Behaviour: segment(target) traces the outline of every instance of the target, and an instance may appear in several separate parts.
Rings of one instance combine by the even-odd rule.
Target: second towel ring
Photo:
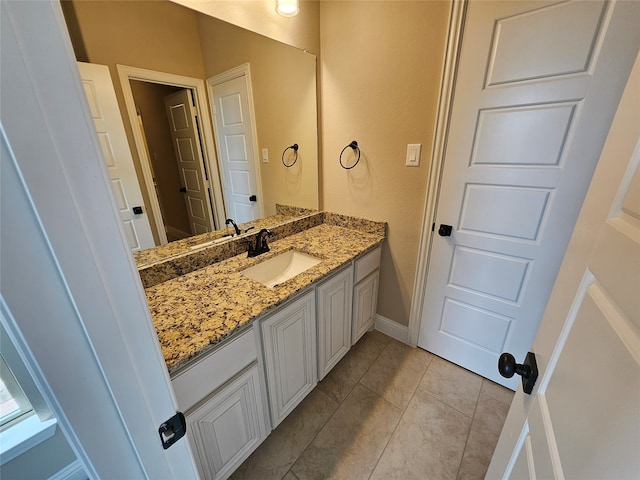
[[[294,144],[290,146],[285,148],[282,154],[282,162],[285,167],[289,168],[293,166],[297,161],[298,157],[298,148],[299,148],[298,144]],[[287,164],[284,159],[285,154],[289,149],[293,149],[295,153],[295,157],[292,163],[291,164]]]
[[[353,140],[352,142],[343,148],[340,154],[339,159],[339,160],[341,167],[347,170],[354,168],[358,163],[359,162],[361,153],[357,141]],[[348,167],[345,166],[342,161],[342,157],[344,152],[347,148],[351,148],[353,151],[357,150],[357,160],[352,166]]]

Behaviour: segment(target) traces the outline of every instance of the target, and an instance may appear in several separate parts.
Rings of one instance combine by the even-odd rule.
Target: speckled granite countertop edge
[[[195,250],[185,250],[181,247],[172,250],[175,254],[138,267],[139,274],[143,284],[144,288],[148,288],[240,254],[246,251],[248,241],[255,242],[255,236],[260,228],[267,227],[273,232],[272,242],[314,227],[323,224],[333,225],[378,235],[386,236],[386,223],[327,212],[312,212],[301,216],[294,217],[275,225],[270,224],[276,218],[262,219],[255,222],[256,228],[240,237],[233,237],[219,244],[207,245]],[[150,250],[165,251],[171,244]]]
[[[271,244],[271,251],[256,258],[248,258],[245,253],[227,259],[146,289],[147,298],[165,360],[170,374],[174,375],[192,362],[217,348],[222,341],[241,331],[257,320],[271,313],[274,309],[352,261],[382,244],[385,238],[385,229],[373,229],[373,233],[367,233],[360,229],[352,229],[328,222],[281,239]],[[322,258],[322,262],[299,275],[273,288],[269,288],[242,275],[241,270],[291,249],[298,250]]]

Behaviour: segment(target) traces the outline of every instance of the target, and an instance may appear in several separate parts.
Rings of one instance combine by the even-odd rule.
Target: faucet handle
[[[230,223],[233,227],[236,235],[240,235],[241,233],[240,229],[239,228],[234,220],[230,218],[227,218],[225,222],[225,224],[228,226]]]
[[[271,236],[272,234],[267,228],[263,228],[252,238],[256,239],[254,244],[250,239],[247,240],[248,246],[248,257],[254,257],[266,252],[270,250],[266,240],[266,235]]]
[[[271,231],[263,227],[257,234],[255,238],[255,247],[253,250],[253,255],[250,254],[250,256],[256,256],[266,252],[270,251],[267,241],[267,236],[271,236],[273,235]]]
[[[273,234],[270,230],[266,228],[262,228],[258,233],[258,238],[263,238],[266,236],[272,236]]]
[[[255,240],[255,245],[250,238],[245,239],[242,243],[246,244],[248,248],[247,252],[249,258],[259,255],[258,248],[259,241],[257,236]]]

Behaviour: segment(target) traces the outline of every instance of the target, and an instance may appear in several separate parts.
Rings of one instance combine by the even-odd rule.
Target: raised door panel
[[[219,480],[228,478],[231,474],[255,449],[267,437],[260,390],[258,366],[254,364],[217,393],[209,400],[196,407],[187,415],[188,435],[194,451],[200,474],[203,479]]]
[[[533,9],[527,12],[498,20],[495,27],[491,57],[488,66],[487,82],[488,86],[526,81],[536,79],[585,72],[591,60],[596,36],[598,31],[603,13],[603,2],[597,1],[588,2],[566,2],[546,8]],[[566,28],[570,24],[576,26],[571,29]]]
[[[366,332],[372,328],[375,322],[379,277],[379,270],[377,270],[363,280],[355,285],[353,291],[353,323],[352,344],[355,344]]]
[[[318,314],[317,318],[318,328],[318,377],[320,381],[339,361],[349,350],[351,346],[352,281],[353,275],[351,267],[337,274],[317,287]]]
[[[267,379],[273,427],[275,428],[302,400],[316,386],[317,379],[315,296],[313,290],[275,313],[263,321],[262,328]]]

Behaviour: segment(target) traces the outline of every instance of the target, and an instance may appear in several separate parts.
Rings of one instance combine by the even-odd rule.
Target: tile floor
[[[380,479],[483,479],[513,396],[513,392],[420,349],[413,349],[376,331],[366,334],[293,412],[283,421],[233,475],[231,479],[269,480]]]

